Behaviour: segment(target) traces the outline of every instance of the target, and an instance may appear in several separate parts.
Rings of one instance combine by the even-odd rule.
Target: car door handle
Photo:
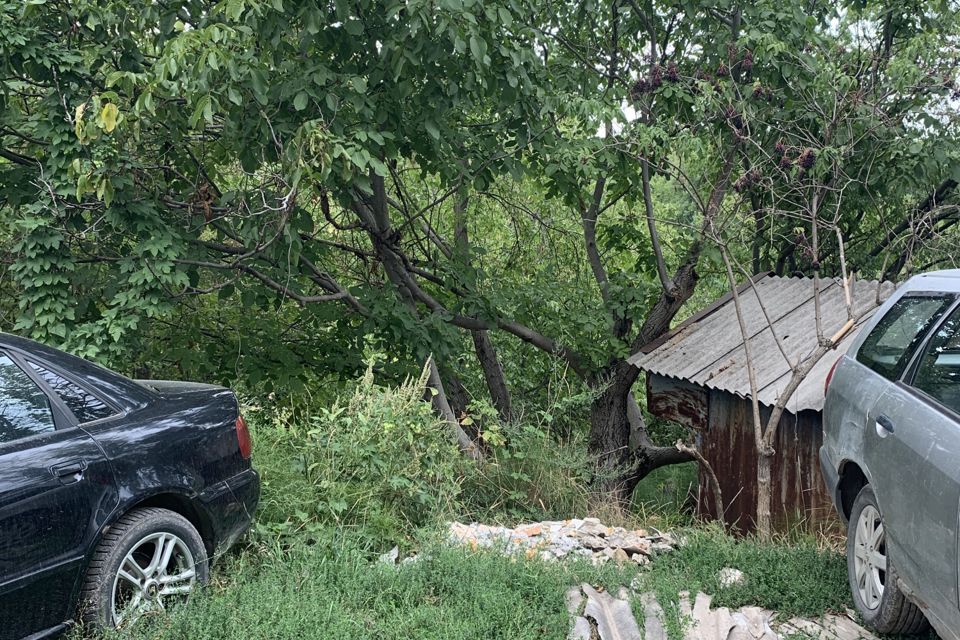
[[[82,460],[75,460],[52,467],[51,471],[56,478],[63,484],[72,484],[80,481],[87,466],[86,462]]]
[[[886,416],[881,414],[876,417],[876,421],[877,425],[885,431],[889,433],[894,433],[895,429],[892,421]]]

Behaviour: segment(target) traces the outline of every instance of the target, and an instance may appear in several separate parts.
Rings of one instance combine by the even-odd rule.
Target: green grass
[[[224,640],[240,637],[276,639],[343,637],[365,639],[565,638],[572,622],[565,609],[564,592],[571,586],[586,582],[616,593],[620,586],[636,585],[637,592],[654,591],[666,613],[666,625],[672,640],[682,639],[678,594],[682,591],[711,593],[714,607],[759,606],[776,610],[783,620],[795,615],[816,618],[827,612],[841,613],[850,605],[844,558],[836,551],[820,549],[812,538],[762,543],[753,539],[736,540],[710,527],[685,531],[686,545],[657,559],[646,569],[608,564],[597,568],[583,562],[567,565],[438,545],[436,534],[423,533],[424,544],[418,562],[395,566],[382,564],[348,540],[290,546],[288,551],[277,551],[257,544],[225,559],[215,573],[213,584],[191,602],[164,615],[149,617],[130,629],[108,635],[110,640]],[[717,575],[723,567],[736,567],[746,574],[745,584],[721,589]],[[642,626],[642,609],[636,597],[632,605]]]
[[[759,606],[777,611],[782,619],[798,616],[817,618],[825,613],[841,613],[852,604],[848,588],[845,558],[837,551],[821,548],[812,537],[762,542],[752,538],[735,539],[713,528],[689,531],[684,546],[673,553],[659,558],[642,578],[643,589],[654,591],[664,609],[671,638],[682,638],[678,594],[682,591],[690,592],[692,601],[700,590],[713,596],[712,606],[736,608],[747,606]],[[737,568],[745,574],[743,584],[722,588],[719,583],[719,571],[726,567]]]
[[[690,492],[696,492],[698,480],[698,466],[696,462],[661,467],[654,470],[638,484],[632,498],[632,508],[645,520],[656,520],[659,526],[671,528],[681,526],[690,526],[694,521],[693,506],[690,501]]]
[[[301,547],[290,553],[259,556],[253,549],[233,558],[217,572],[215,583],[186,607],[179,607],[165,616],[149,616],[129,630],[110,634],[110,638],[127,640],[194,639],[213,640],[243,638],[286,640],[306,638],[397,639],[458,639],[493,638],[514,639],[565,638],[570,624],[563,596],[568,586],[585,582],[613,589],[630,583],[636,568],[594,567],[583,563],[565,567],[559,564],[505,557],[496,554],[433,546],[415,564],[391,566],[370,560],[368,556],[345,544],[338,547]]]

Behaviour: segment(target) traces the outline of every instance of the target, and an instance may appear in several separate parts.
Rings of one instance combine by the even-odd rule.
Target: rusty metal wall
[[[685,381],[659,376],[655,374],[647,374],[647,407],[649,412],[654,415],[683,425],[699,431],[706,430],[708,426],[708,390],[704,388]]]
[[[784,531],[799,527],[811,531],[838,526],[838,522],[820,472],[818,455],[822,440],[821,412],[803,411],[798,414],[785,412],[779,426],[772,469],[772,515],[777,530]],[[710,390],[708,399],[709,413],[707,430],[699,432],[699,446],[717,474],[724,501],[726,523],[743,532],[753,531],[757,499],[756,467],[757,463],[751,402],[722,391]],[[698,511],[703,517],[716,518],[707,479],[701,473]],[[761,407],[764,422],[769,415],[769,408]]]

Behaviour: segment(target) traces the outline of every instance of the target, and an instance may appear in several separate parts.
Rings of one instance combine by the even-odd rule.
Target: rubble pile
[[[529,558],[539,557],[548,561],[580,557],[590,558],[595,565],[613,560],[620,564],[628,562],[645,565],[654,555],[672,550],[678,544],[669,534],[641,529],[631,530],[620,527],[605,526],[596,517],[558,521],[547,521],[520,525],[514,528],[473,523],[469,524],[454,522],[449,524],[449,542],[473,548],[487,548],[496,549],[508,554],[522,553]]]

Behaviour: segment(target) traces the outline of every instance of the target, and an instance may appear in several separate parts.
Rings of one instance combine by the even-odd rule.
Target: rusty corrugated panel
[[[822,440],[821,413],[814,411],[805,411],[798,414],[785,413],[779,428],[775,446],[777,453],[773,460],[771,493],[773,497],[772,512],[775,527],[781,531],[796,527],[813,530],[836,525],[831,501],[820,475],[818,453]],[[743,532],[754,531],[758,489],[756,478],[757,459],[750,401],[721,391],[710,391],[709,428],[700,434],[699,447],[717,474],[725,502],[725,523]],[[698,509],[701,516],[715,518],[709,485],[702,476],[699,486],[701,498]],[[764,408],[762,415],[765,421],[770,412]]]
[[[753,366],[758,379],[758,397],[763,404],[773,405],[790,377],[790,361],[796,362],[812,353],[817,348],[817,338],[813,280],[808,278],[786,278],[768,276],[741,292],[741,304],[754,358]],[[729,392],[742,397],[749,397],[750,386],[742,334],[733,301],[728,300],[692,322],[685,324],[667,340],[648,353],[638,353],[629,360],[647,372]],[[820,284],[822,333],[829,338],[847,322],[847,314],[842,284],[833,279],[821,279]],[[816,365],[788,404],[794,412],[823,408],[823,380],[831,365],[831,361]],[[853,288],[853,305],[855,316],[864,315],[861,325],[877,305],[878,290],[880,301],[889,296],[894,287],[889,283],[858,281]],[[849,345],[859,326],[846,336],[842,349]],[[778,337],[787,357],[782,354],[773,333]]]
[[[652,374],[647,376],[647,387],[648,411],[652,414],[697,430],[705,430],[708,425],[708,412],[707,389],[683,381],[667,378]]]

